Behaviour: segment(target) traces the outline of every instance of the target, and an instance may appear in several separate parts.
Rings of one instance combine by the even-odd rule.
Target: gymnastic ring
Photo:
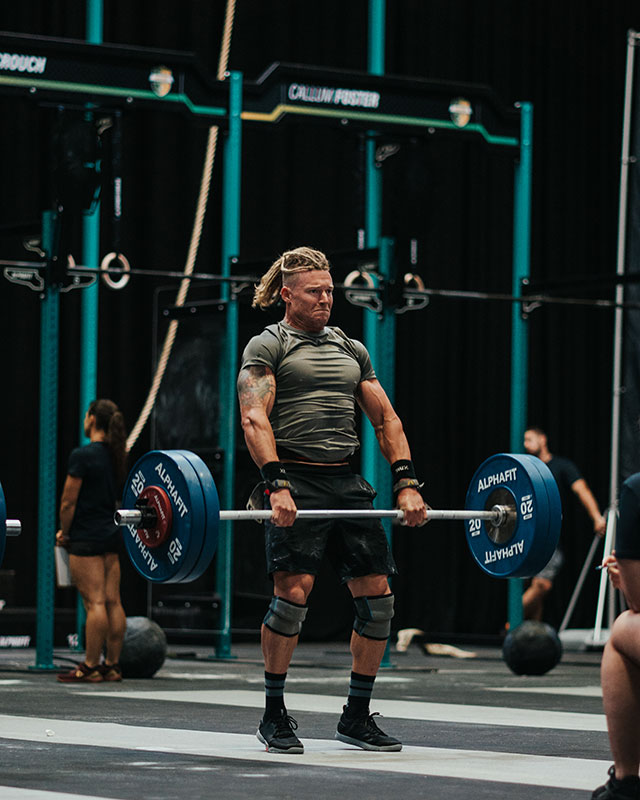
[[[426,288],[422,279],[419,275],[412,273],[406,273],[404,276],[404,284],[405,288],[422,291]]]
[[[344,288],[351,288],[357,286],[363,286],[370,289],[375,288],[375,284],[371,275],[367,272],[356,270],[354,270],[347,275],[344,281]]]
[[[110,252],[101,260],[100,269],[102,275],[102,279],[107,286],[112,289],[117,290],[123,289],[128,283],[130,279],[130,265],[126,257],[120,253]],[[116,271],[121,273],[120,277],[116,280],[112,278],[108,270],[112,269],[111,265],[114,261],[118,261],[121,265],[122,269]]]

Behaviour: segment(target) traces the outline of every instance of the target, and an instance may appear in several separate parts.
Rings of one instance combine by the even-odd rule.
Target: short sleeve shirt
[[[74,477],[83,479],[76,506],[76,510],[69,532],[71,540],[100,540],[115,533],[117,529],[113,519],[117,500],[115,475],[112,460],[108,446],[101,442],[93,442],[85,446],[74,449],[69,456],[68,474]]]
[[[376,378],[367,350],[363,344],[346,336],[338,327],[325,327],[319,334],[301,331],[283,322],[267,327],[261,334],[251,339],[243,353],[242,369],[253,366],[266,366],[274,373],[276,384],[276,395],[270,419],[277,445],[310,460],[327,463],[345,459],[354,453],[359,446],[356,428],[356,393],[360,382]]]
[[[576,481],[583,478],[577,466],[570,459],[563,457],[554,455],[546,464],[552,473],[556,481],[561,497],[562,506],[566,507],[571,496],[571,487]]]

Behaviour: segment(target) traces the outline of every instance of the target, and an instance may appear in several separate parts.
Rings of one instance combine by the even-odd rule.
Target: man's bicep
[[[276,388],[275,377],[271,369],[266,366],[249,366],[241,370],[238,377],[237,386],[239,402],[241,409],[262,408],[269,414],[273,406]]]

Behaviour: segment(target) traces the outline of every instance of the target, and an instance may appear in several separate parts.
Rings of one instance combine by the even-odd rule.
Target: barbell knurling
[[[296,518],[317,519],[347,519],[390,518],[402,521],[405,513],[400,509],[386,510],[368,509],[358,510],[306,509],[297,511]],[[498,526],[504,523],[508,517],[511,510],[508,506],[496,506],[489,510],[443,510],[427,509],[427,520],[460,520],[481,519]],[[269,508],[264,510],[223,510],[219,512],[219,520],[260,520],[269,519],[273,513]],[[138,527],[142,521],[142,512],[136,509],[119,509],[114,516],[114,520],[117,526],[132,525]]]

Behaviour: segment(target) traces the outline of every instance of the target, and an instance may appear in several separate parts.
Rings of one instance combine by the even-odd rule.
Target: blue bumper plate
[[[489,510],[495,505],[508,505],[512,511],[510,523],[497,529],[488,522],[477,520],[465,521],[465,527],[468,545],[475,560],[484,572],[494,577],[529,577],[535,575],[547,564],[557,545],[561,523],[561,510],[558,489],[550,471],[540,459],[529,455],[504,453],[491,456],[476,471],[468,489],[465,507],[472,510]]]
[[[200,483],[205,505],[205,530],[202,548],[191,572],[181,580],[185,582],[194,581],[203,574],[213,559],[218,545],[220,504],[215,482],[208,468],[202,458],[190,451],[178,451],[190,463],[197,475]]]
[[[143,489],[150,485],[159,486],[165,490],[170,498],[173,518],[170,534],[164,542],[156,547],[150,548],[142,542],[134,526],[125,526],[124,531],[125,542],[129,557],[139,573],[148,581],[168,583],[185,581],[192,574],[201,557],[207,526],[205,500],[200,479],[190,460],[182,451],[152,451],[144,455],[133,467],[126,481],[123,502],[123,508],[134,508],[137,497]]]

